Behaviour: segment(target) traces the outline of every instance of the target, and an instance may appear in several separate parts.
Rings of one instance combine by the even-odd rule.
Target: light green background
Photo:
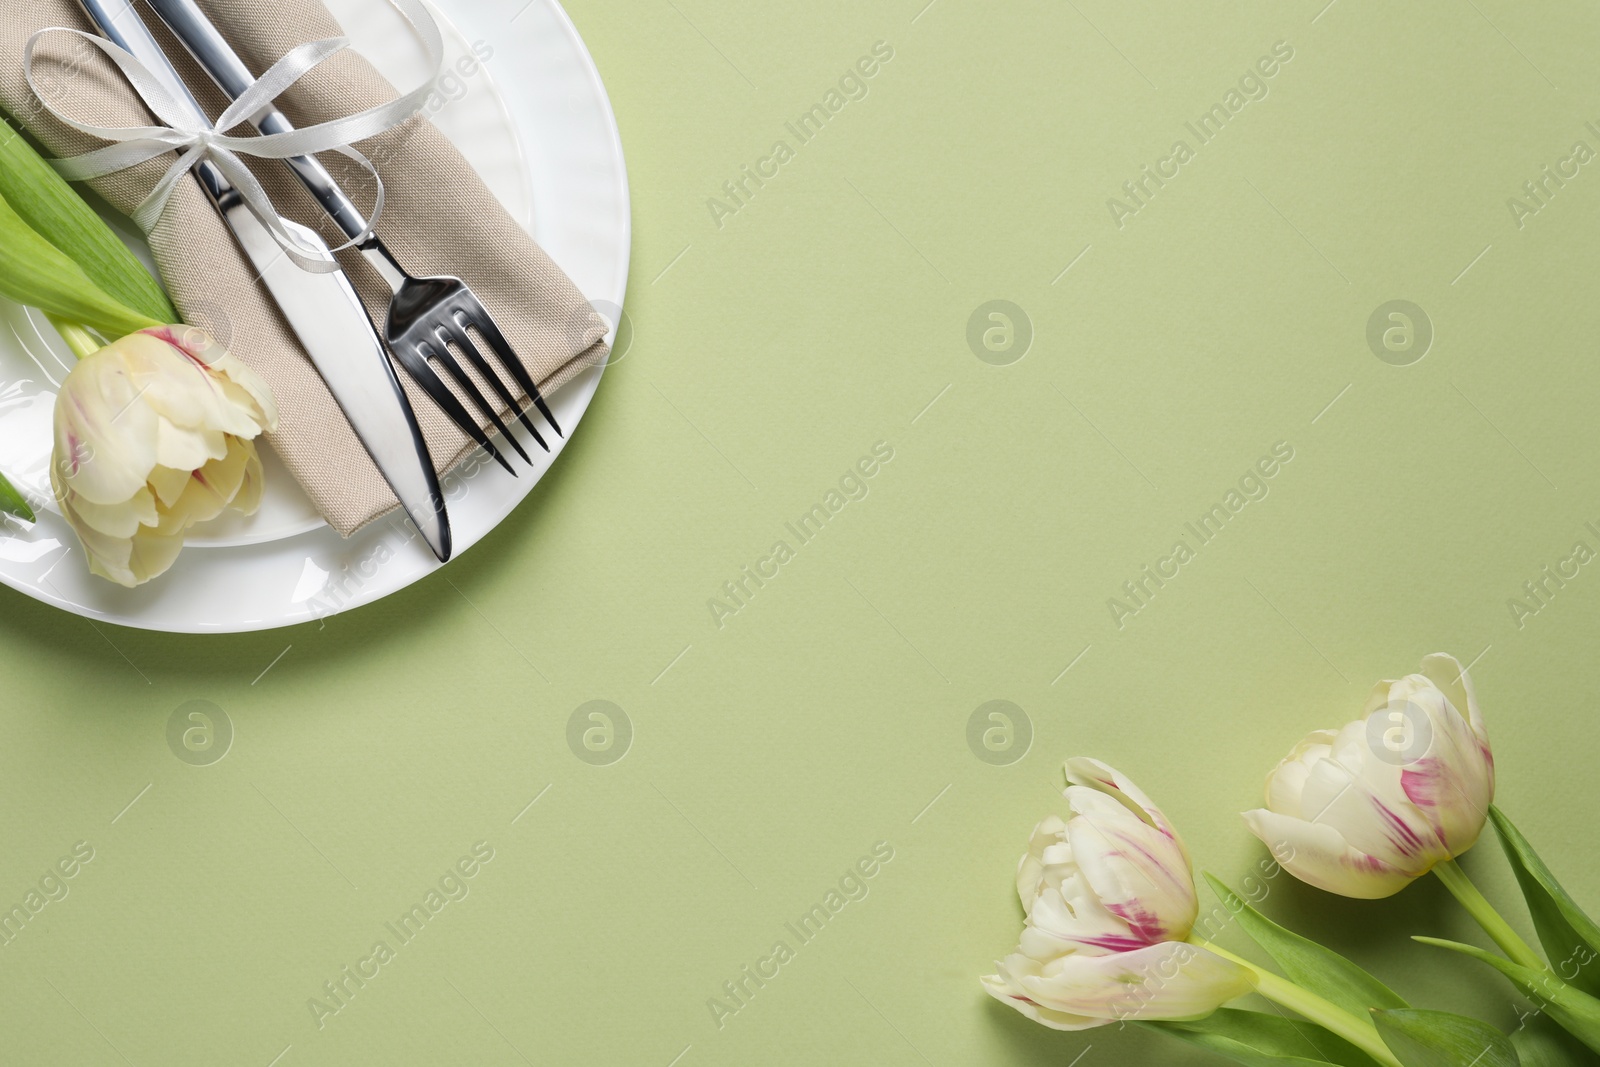
[[[1587,568],[1519,629],[1506,601],[1600,522],[1595,427],[1599,176],[1589,164],[1519,229],[1505,203],[1600,120],[1599,15],[1588,5],[1487,0],[1111,3],[574,1],[569,8],[606,78],[628,152],[636,232],[629,311],[635,335],[557,470],[498,532],[439,576],[327,626],[240,637],[183,639],[97,626],[0,590],[0,900],[9,906],[80,839],[96,857],[0,956],[1,1059],[16,1064],[643,1064],[1069,1064],[1212,1063],[1138,1031],[1055,1034],[985,999],[975,980],[1017,937],[1012,868],[1032,825],[1057,805],[1063,756],[1100,755],[1157,795],[1205,868],[1236,879],[1264,853],[1234,813],[1257,802],[1262,774],[1304,731],[1353,718],[1368,687],[1441,648],[1473,660],[1510,810],[1581,899],[1600,904],[1593,836],[1598,575]],[[1414,1002],[1513,1023],[1516,999],[1498,979],[1406,942],[1412,932],[1476,939],[1436,883],[1377,904],[1339,901],[1280,879],[1265,910],[1371,966]],[[470,887],[320,1031],[305,1004],[480,839],[496,850]],[[879,840],[896,851],[870,887],[720,1030],[705,1005]],[[1105,605],[1279,440],[1295,459],[1123,629]],[[706,604],[880,440],[895,459],[720,630]],[[1425,308],[1437,335],[1420,363],[1391,367],[1368,350],[1367,317],[1394,298]],[[968,751],[967,717],[992,698],[1020,704],[1037,733],[1024,759],[1000,768]],[[567,748],[568,716],[594,698],[624,707],[636,735],[621,763],[591,767]],[[167,719],[192,699],[219,705],[237,732],[223,761],[197,769],[168,751]],[[1021,306],[1037,335],[1023,360],[992,367],[967,347],[968,317],[993,298]],[[784,131],[880,39],[895,57],[810,145]],[[1208,146],[1184,130],[1280,40],[1295,56]],[[1182,137],[1196,157],[1120,230],[1105,202]],[[719,230],[706,201],[782,137],[797,156]],[[1486,841],[1466,865],[1509,911],[1516,901],[1496,845]]]

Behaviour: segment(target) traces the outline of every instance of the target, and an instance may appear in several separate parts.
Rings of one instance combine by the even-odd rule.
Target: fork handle
[[[149,5],[230,100],[235,100],[254,84],[256,78],[195,0],[147,0]],[[347,237],[356,239],[368,231],[368,222],[362,213],[342,190],[328,170],[315,157],[299,156],[284,161]],[[295,128],[287,117],[269,105],[249,119],[251,124],[263,135],[290,132]]]

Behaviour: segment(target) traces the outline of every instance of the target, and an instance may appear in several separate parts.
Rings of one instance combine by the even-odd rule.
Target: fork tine
[[[422,341],[418,347],[432,353],[434,358],[445,370],[467,396],[470,401],[483,411],[497,432],[531,467],[532,459],[499,416],[497,407],[490,404],[447,346],[440,344],[436,346]]]
[[[514,412],[521,423],[530,433],[541,448],[548,452],[550,448],[534,424],[528,417],[509,390],[472,341],[466,327],[465,316],[460,316],[457,323],[458,329],[452,332],[441,325],[436,331],[441,342],[453,342],[466,356],[508,408]]]
[[[529,397],[548,421],[558,436],[564,437],[564,433],[527,370],[483,305],[473,296],[471,300],[466,302],[467,306],[458,310],[484,338],[490,347],[508,369],[520,387]]]
[[[447,386],[437,375],[424,354],[408,345],[394,345],[392,351],[409,375],[455,423],[507,471],[516,477],[518,473],[493,444],[481,428],[477,420],[470,415]]]

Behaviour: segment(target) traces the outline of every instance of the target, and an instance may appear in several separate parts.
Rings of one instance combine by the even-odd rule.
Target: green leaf
[[[17,517],[31,523],[37,520],[35,515],[28,503],[4,476],[0,473],[0,511]]]
[[[1317,943],[1283,928],[1262,915],[1208,872],[1205,877],[1225,906],[1241,926],[1282,969],[1290,980],[1363,1019],[1374,1008],[1402,1009],[1409,1006],[1401,997],[1359,966]]]
[[[1415,936],[1416,941],[1457,952],[1488,964],[1501,972],[1521,991],[1532,999],[1562,1027],[1592,1050],[1600,1051],[1600,1000],[1562,981],[1549,971],[1526,968],[1495,954],[1476,947],[1446,940]]]
[[[114,339],[163,323],[131,309],[104,291],[72,260],[27,225],[5,200],[0,199],[0,293],[22,304],[31,306],[64,320],[84,325]]]
[[[1376,1061],[1338,1036],[1313,1023],[1249,1010],[1222,1008],[1202,1020],[1175,1022],[1149,1022],[1142,1025],[1253,1067],[1376,1067]]]
[[[1526,839],[1503,812],[1491,805],[1490,817],[1520,885],[1536,930],[1552,969],[1565,981],[1593,996],[1600,996],[1600,926],[1590,919],[1563,888]]]
[[[1493,1027],[1479,1020],[1446,1012],[1412,1009],[1374,1011],[1373,1017],[1380,1034],[1405,1067],[1520,1067],[1519,1057],[1509,1038]]]
[[[52,165],[38,154],[24,136],[0,120],[0,195],[29,227],[78,265],[98,287],[123,305],[163,324],[177,323],[177,314],[163,290],[147,269],[78,192],[59,175]]]
[[[1589,1050],[1565,1031],[1545,1012],[1530,1010],[1519,1027],[1510,1034],[1510,1038],[1519,1055],[1522,1067],[1597,1067],[1600,1063],[1600,1056]]]

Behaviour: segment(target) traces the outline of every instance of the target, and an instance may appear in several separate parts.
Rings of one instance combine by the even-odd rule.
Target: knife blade
[[[342,270],[320,273],[305,271],[290,260],[234,187],[214,165],[202,161],[194,172],[304,347],[372,459],[436,557],[443,563],[452,556],[452,536],[445,502],[431,456],[408,399],[364,305]],[[182,105],[206,122],[210,121],[145,23],[125,0],[78,0],[101,34],[139,59]],[[282,223],[319,259],[336,262],[326,243],[314,231],[285,219]]]

